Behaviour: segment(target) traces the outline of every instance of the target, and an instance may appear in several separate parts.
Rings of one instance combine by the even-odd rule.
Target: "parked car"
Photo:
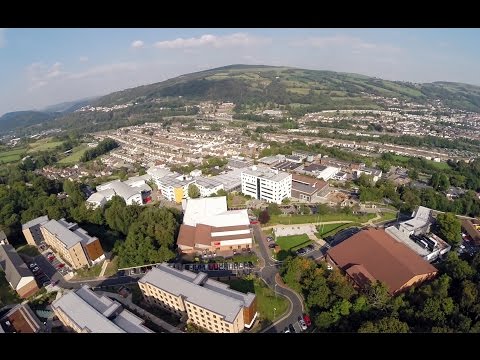
[[[61,269],[64,268],[65,264],[61,263],[57,265],[57,269]]]
[[[275,243],[271,243],[273,244],[269,244],[269,248],[275,248],[277,244]]]
[[[296,333],[296,331],[292,324],[289,324],[288,327],[291,333]]]
[[[59,280],[53,281],[52,279],[51,284],[53,286],[54,286],[58,284],[59,282]]]
[[[190,270],[190,265],[189,264],[185,264],[184,267],[185,270]]]
[[[32,263],[28,266],[32,269],[34,268],[38,265],[36,263]]]
[[[290,333],[290,331],[288,327],[285,327],[284,331],[282,332],[286,333]]]
[[[307,330],[307,326],[303,319],[300,318],[300,320],[298,322],[300,326],[300,327],[302,330],[303,331]]]
[[[274,240],[272,236],[267,236],[266,238],[268,242],[270,242]]]
[[[232,263],[228,263],[228,270],[233,270],[234,266],[234,264]]]
[[[215,263],[213,265],[213,269],[215,270],[219,270],[219,264]]]
[[[255,220],[251,221],[250,220],[250,224],[255,225],[255,224],[259,224],[259,221]]]
[[[208,270],[213,270],[213,265],[214,264],[210,263],[208,265]]]
[[[43,283],[42,286],[45,287],[51,284],[49,281],[47,281]]]
[[[225,269],[225,265],[222,263],[220,263],[219,266],[219,270],[224,270]]]
[[[35,267],[32,269],[33,273],[37,273],[41,270],[40,269],[37,265],[37,267]]]
[[[304,314],[303,317],[303,319],[307,327],[311,326],[311,321],[310,317],[306,314]]]
[[[234,264],[234,269],[239,269],[239,265],[236,261]]]

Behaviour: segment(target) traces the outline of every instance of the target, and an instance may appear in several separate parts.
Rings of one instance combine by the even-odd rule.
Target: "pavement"
[[[252,226],[255,238],[258,245],[260,255],[263,259],[265,265],[260,269],[259,274],[264,281],[270,288],[274,289],[275,293],[282,295],[287,298],[290,304],[287,312],[285,315],[270,326],[261,332],[274,333],[281,333],[290,323],[298,330],[298,317],[303,315],[304,311],[303,302],[299,294],[298,294],[284,285],[281,281],[279,274],[279,263],[271,259],[267,240],[259,224],[253,225]]]

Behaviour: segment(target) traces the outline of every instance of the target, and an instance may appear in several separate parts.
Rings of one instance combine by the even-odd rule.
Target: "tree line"
[[[118,147],[119,145],[115,140],[108,138],[106,138],[98,143],[98,144],[95,148],[87,150],[82,156],[80,159],[81,162],[86,162],[94,159],[101,155],[105,154],[114,149]]]

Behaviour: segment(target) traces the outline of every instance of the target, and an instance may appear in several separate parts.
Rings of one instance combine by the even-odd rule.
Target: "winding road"
[[[274,333],[281,333],[289,324],[293,324],[298,332],[298,317],[303,315],[304,309],[302,300],[298,294],[285,286],[281,281],[278,268],[279,263],[270,258],[266,237],[263,233],[259,224],[253,225],[252,226],[255,238],[258,244],[259,251],[264,261],[264,265],[260,270],[260,275],[267,285],[275,290],[275,292],[284,296],[289,300],[290,304],[288,312],[280,319],[261,332]]]

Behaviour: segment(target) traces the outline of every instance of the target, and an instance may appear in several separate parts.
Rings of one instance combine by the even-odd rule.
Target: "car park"
[[[289,329],[291,333],[296,333],[296,331],[293,325],[291,324],[288,325],[288,329]]]

